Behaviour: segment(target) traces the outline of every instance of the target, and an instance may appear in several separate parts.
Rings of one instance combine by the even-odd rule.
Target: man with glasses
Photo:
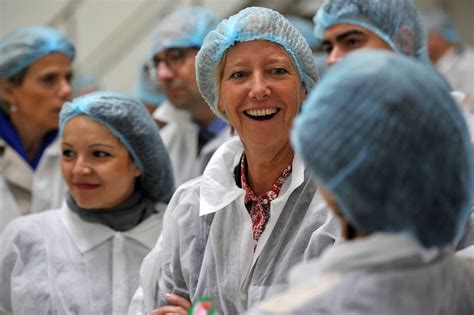
[[[227,124],[215,116],[199,92],[196,81],[195,66],[195,57],[207,33],[215,28],[219,21],[218,17],[211,12],[201,7],[188,7],[177,11],[163,18],[157,26],[152,38],[150,59],[148,66],[150,77],[158,82],[159,89],[166,95],[167,100],[157,110],[154,115],[161,126],[161,135],[165,145],[168,149],[172,161],[176,184],[178,185],[201,174],[210,158],[219,145],[227,139],[229,134]]]

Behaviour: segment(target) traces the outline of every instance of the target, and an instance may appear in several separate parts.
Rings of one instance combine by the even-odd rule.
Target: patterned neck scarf
[[[275,182],[270,190],[261,194],[257,197],[247,182],[246,171],[247,164],[244,153],[241,160],[241,178],[242,188],[246,191],[246,195],[244,201],[247,209],[251,217],[252,221],[253,239],[257,242],[264,231],[267,223],[270,217],[270,205],[272,201],[278,197],[282,186],[286,180],[290,175],[292,171],[292,163],[289,164]]]

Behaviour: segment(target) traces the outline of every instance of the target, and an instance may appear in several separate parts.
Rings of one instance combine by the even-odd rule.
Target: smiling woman
[[[135,99],[119,94],[107,92],[95,92],[66,103],[60,113],[60,130],[63,137],[62,144],[61,170],[68,187],[67,201],[62,208],[19,218],[11,222],[0,239],[0,313],[15,314],[51,313],[66,314],[122,314],[126,312],[133,293],[138,285],[138,271],[142,260],[156,242],[161,229],[163,211],[174,189],[170,160],[160,137],[158,128],[142,104]],[[31,279],[35,279],[35,286],[21,285]]]
[[[281,14],[269,9],[254,7],[245,9],[219,24],[216,29],[208,34],[196,58],[196,72],[200,92],[215,113],[224,119],[236,130],[238,136],[223,144],[211,159],[202,177],[180,186],[170,202],[164,219],[162,240],[142,266],[142,285],[129,313],[149,313],[157,305],[156,315],[177,312],[185,314],[190,305],[204,297],[211,297],[217,314],[241,314],[248,308],[286,284],[287,272],[291,266],[308,258],[316,257],[338,237],[338,227],[334,217],[323,204],[322,198],[306,172],[305,167],[290,145],[289,132],[292,122],[308,92],[316,84],[317,74],[311,50],[302,35]]]
[[[0,39],[0,211],[0,233],[8,222],[17,216],[60,206],[64,198],[65,186],[62,179],[59,166],[59,147],[58,130],[59,112],[64,102],[71,98],[71,89],[70,82],[72,75],[71,64],[76,53],[71,42],[62,34],[53,29],[44,27],[28,27],[15,30]]]

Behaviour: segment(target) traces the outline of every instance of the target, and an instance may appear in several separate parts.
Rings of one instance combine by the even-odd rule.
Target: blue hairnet
[[[289,15],[290,16],[285,16],[291,23],[303,36],[306,40],[311,49],[316,49],[317,47],[317,42],[315,37],[313,33],[314,26],[312,22],[301,17],[297,16]]]
[[[308,91],[314,86],[318,78],[315,62],[310,47],[299,31],[283,16],[279,13],[270,9],[258,7],[251,7],[242,10],[228,19],[222,21],[215,30],[209,33],[196,57],[196,65],[197,81],[200,92],[206,101],[215,113],[224,119],[226,119],[224,115],[218,112],[217,103],[217,95],[218,91],[217,80],[217,69],[226,51],[232,46],[238,42],[242,42],[256,40],[267,40],[278,44],[282,46],[290,56],[296,67],[299,75]]]
[[[102,88],[102,84],[96,75],[91,74],[85,75],[87,74],[78,74],[80,75],[75,75],[73,79],[71,84],[72,86],[72,92],[74,97],[80,96],[81,90],[88,88],[94,89],[94,91],[97,90],[101,90]]]
[[[75,56],[75,50],[73,45],[67,37],[54,29],[46,27],[25,27],[14,30],[0,39],[0,80],[6,80],[25,69],[42,57],[51,53],[64,53],[72,62]]]
[[[472,205],[474,190],[474,164],[473,149],[466,124],[445,80],[431,67],[408,57],[381,50],[362,50],[349,55],[327,72],[302,107],[302,111],[295,121],[291,136],[292,142],[317,180],[332,194],[340,211],[356,229],[369,234],[377,231],[398,232],[404,231],[414,236],[425,247],[446,245],[459,238]]]
[[[65,103],[60,113],[60,132],[63,133],[65,124],[72,118],[83,115],[106,126],[121,142],[127,149],[141,173],[140,180],[145,193],[150,199],[157,201],[168,202],[174,190],[174,183],[170,158],[160,136],[158,127],[141,102],[131,97],[117,93],[100,91],[88,94]]]
[[[134,89],[133,91],[134,97],[147,104],[156,107],[162,103],[166,98],[165,93],[161,92],[158,86],[157,82],[153,81],[150,77],[147,70],[147,66],[146,63],[141,65],[138,73],[138,77],[134,85]]]
[[[373,32],[388,44],[392,49],[398,53],[412,56],[425,62],[429,63],[426,34],[418,11],[411,0],[325,0],[323,4],[317,12],[313,19],[315,24],[314,33],[318,43],[318,47],[322,45],[324,33],[329,27],[339,24],[354,24]]]
[[[169,48],[186,48],[193,47],[200,48],[207,33],[214,29],[220,20],[214,13],[202,7],[192,6],[174,12],[165,17],[159,22],[154,31],[151,42],[150,59],[154,57],[158,53]]]
[[[432,7],[423,14],[423,20],[428,33],[440,33],[444,39],[454,44],[459,44],[461,41],[459,36],[455,29],[449,16],[443,11],[437,7]]]

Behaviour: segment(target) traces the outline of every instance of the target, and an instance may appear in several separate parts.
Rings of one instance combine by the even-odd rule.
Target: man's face
[[[364,48],[375,48],[393,50],[390,46],[378,36],[374,33],[362,27],[351,24],[339,24],[330,27],[326,30],[323,37],[322,50],[328,54],[327,62],[328,66],[332,65],[343,59],[345,55],[354,50]]]
[[[175,106],[180,109],[188,110],[202,99],[197,86],[195,70],[195,59],[198,49],[196,48],[168,48],[155,55],[154,62],[157,72],[157,78],[160,88],[166,95],[168,100]]]

